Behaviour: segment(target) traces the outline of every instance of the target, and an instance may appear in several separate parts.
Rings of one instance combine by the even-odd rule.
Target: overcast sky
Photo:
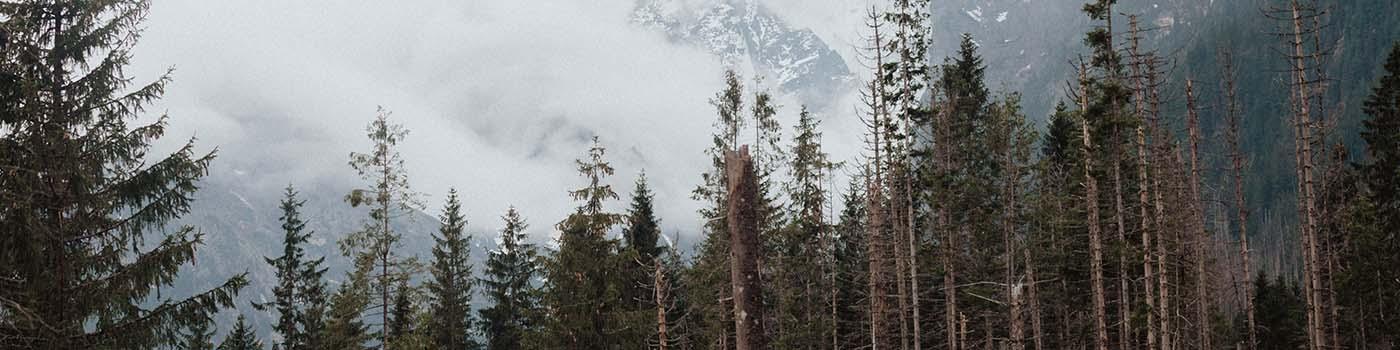
[[[402,146],[413,186],[429,195],[429,207],[438,207],[449,186],[461,190],[469,217],[492,228],[507,205],[514,204],[542,231],[573,208],[565,192],[582,184],[571,161],[583,155],[589,137],[599,135],[618,171],[612,182],[625,201],[638,170],[645,168],[655,189],[665,231],[695,231],[698,203],[688,198],[707,162],[702,152],[708,144],[714,113],[707,100],[720,89],[722,66],[707,52],[666,42],[660,33],[649,32],[626,22],[634,1],[439,1],[248,0],[242,1],[158,1],[154,4],[130,74],[140,82],[174,66],[174,82],[153,110],[169,112],[173,126],[165,143],[197,135],[202,147],[220,147],[214,177],[238,172],[274,191],[285,184],[353,180],[346,155],[369,147],[363,130],[381,105],[412,132]],[[797,27],[810,27],[850,60],[850,40],[858,36],[860,2],[833,0],[774,0],[766,4]],[[825,115],[829,148],[839,157],[852,157],[860,137],[850,104],[844,104],[837,115]],[[782,110],[786,130],[797,113],[795,106]]]

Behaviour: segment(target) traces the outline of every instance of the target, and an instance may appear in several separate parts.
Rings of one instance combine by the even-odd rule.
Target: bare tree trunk
[[[757,260],[762,253],[758,235],[757,198],[757,186],[754,171],[753,160],[748,151],[748,146],[742,146],[737,152],[731,151],[726,152],[726,170],[728,177],[728,222],[730,234],[731,262],[731,279],[734,297],[734,319],[736,330],[736,350],[755,350],[767,348],[766,334],[764,330],[761,289],[762,283]]]
[[[668,329],[668,324],[666,314],[667,306],[669,298],[669,283],[666,279],[661,261],[658,259],[654,261],[654,272],[653,281],[654,301],[656,304],[656,314],[658,345],[659,350],[667,350],[669,346]]]
[[[1017,206],[1017,180],[1019,176],[1019,169],[1015,163],[1013,155],[1013,145],[1015,137],[1015,131],[1008,121],[1003,121],[1007,126],[1005,138],[1004,168],[1008,170],[1010,176],[1003,181],[1003,187],[1004,195],[1008,200],[1002,219],[1002,226],[1005,249],[1005,291],[1010,305],[1008,319],[1010,326],[1010,342],[1013,350],[1024,350],[1023,339],[1023,326],[1021,316],[1021,301],[1020,284],[1015,283],[1014,277],[1016,276],[1015,261],[1017,257],[1014,236],[1015,211]]]
[[[1165,133],[1160,125],[1160,94],[1155,84],[1157,73],[1152,61],[1148,61],[1149,66],[1145,67],[1147,71],[1147,81],[1149,85],[1150,101],[1150,124],[1158,145],[1151,151],[1158,164],[1159,172],[1152,179],[1151,187],[1153,194],[1154,217],[1159,226],[1155,232],[1156,240],[1155,253],[1157,272],[1156,279],[1158,289],[1156,294],[1157,300],[1157,318],[1160,324],[1159,333],[1162,349],[1167,350],[1174,349],[1173,334],[1171,327],[1170,311],[1172,307],[1170,295],[1170,276],[1167,269],[1168,249],[1168,241],[1163,229],[1167,224],[1163,195],[1162,176],[1166,173],[1161,169],[1167,169],[1165,153],[1167,149]]]
[[[1151,206],[1148,194],[1149,188],[1148,148],[1145,128],[1147,111],[1145,104],[1148,97],[1148,85],[1146,69],[1150,69],[1144,61],[1146,56],[1139,51],[1139,41],[1141,37],[1137,16],[1133,15],[1129,17],[1129,33],[1131,42],[1130,55],[1134,86],[1133,90],[1135,115],[1140,122],[1135,129],[1137,156],[1138,199],[1139,205],[1141,244],[1143,262],[1142,267],[1144,279],[1143,285],[1145,301],[1147,308],[1146,349],[1156,349],[1157,326],[1155,307],[1155,291],[1151,249],[1153,244],[1151,221],[1149,210]]]
[[[1227,48],[1221,55],[1225,88],[1227,96],[1227,114],[1229,126],[1229,145],[1231,154],[1232,172],[1234,180],[1234,202],[1236,209],[1239,240],[1239,249],[1241,264],[1242,288],[1244,292],[1244,303],[1247,317],[1248,349],[1255,350],[1258,345],[1252,279],[1252,270],[1247,226],[1248,210],[1243,187],[1243,176],[1244,158],[1239,145],[1241,116],[1237,98],[1235,80],[1235,70],[1231,53]]]
[[[1207,289],[1208,278],[1206,273],[1207,245],[1208,238],[1204,229],[1204,216],[1200,188],[1200,172],[1198,152],[1200,132],[1192,79],[1186,79],[1186,92],[1188,119],[1187,123],[1188,127],[1190,147],[1190,172],[1189,183],[1192,214],[1192,224],[1195,259],[1197,310],[1198,342],[1202,349],[1211,349],[1210,304]]]
[[[1030,254],[1030,249],[1022,249],[1024,255],[1026,267],[1027,289],[1027,297],[1031,320],[1031,330],[1035,350],[1043,350],[1043,336],[1041,320],[1041,311],[1037,292],[1038,288],[1038,282],[1035,275],[1034,262]]]
[[[1304,261],[1306,298],[1308,309],[1310,347],[1314,350],[1322,350],[1328,348],[1325,334],[1323,330],[1324,319],[1320,294],[1321,285],[1317,236],[1316,232],[1317,222],[1312,162],[1313,162],[1312,149],[1310,102],[1312,96],[1306,70],[1307,66],[1305,50],[1303,46],[1303,10],[1298,0],[1291,0],[1290,8],[1293,31],[1292,50],[1293,91],[1297,108],[1295,118],[1296,128],[1295,143],[1298,147],[1298,165],[1300,169],[1300,193],[1304,215],[1302,227],[1304,243]]]
[[[1103,287],[1102,244],[1099,223],[1098,192],[1097,180],[1093,173],[1093,161],[1094,153],[1091,130],[1086,114],[1081,122],[1083,144],[1086,197],[1085,201],[1088,214],[1088,218],[1086,223],[1089,233],[1091,257],[1091,288],[1092,288],[1095,341],[1095,348],[1099,350],[1108,350],[1108,343],[1105,296]],[[1079,74],[1080,82],[1080,111],[1088,111],[1087,72],[1086,67],[1081,66]]]

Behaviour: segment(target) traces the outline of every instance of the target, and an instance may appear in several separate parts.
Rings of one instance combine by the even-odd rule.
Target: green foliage
[[[792,219],[777,233],[773,248],[769,253],[775,277],[771,283],[776,305],[776,319],[781,332],[774,337],[773,348],[791,349],[829,348],[832,323],[830,311],[833,269],[832,252],[829,248],[833,243],[832,225],[826,223],[824,215],[828,202],[823,183],[834,167],[821,147],[819,124],[804,107],[801,112],[790,152],[793,156],[789,164],[790,180],[785,187],[790,200],[787,217]]]
[[[194,321],[184,327],[184,331],[180,336],[180,341],[174,348],[178,350],[214,350],[215,346],[212,341],[215,331],[211,328],[212,320],[207,319],[200,321]]]
[[[367,136],[373,144],[369,153],[351,152],[349,164],[371,188],[354,189],[344,199],[354,207],[364,205],[369,207],[369,218],[362,229],[346,236],[338,242],[342,254],[353,259],[354,278],[367,279],[352,284],[365,286],[370,294],[379,299],[372,305],[380,309],[375,314],[380,316],[380,329],[378,333],[381,343],[393,343],[395,332],[389,330],[389,319],[396,295],[412,292],[395,287],[404,286],[422,267],[415,257],[401,255],[396,251],[402,247],[402,235],[392,227],[392,220],[409,216],[424,207],[419,200],[420,194],[410,189],[404,161],[396,149],[409,132],[401,125],[390,122],[389,112],[381,107],[375,119],[367,126]]]
[[[323,316],[325,307],[324,282],[320,279],[327,269],[321,267],[325,257],[308,260],[303,247],[308,241],[312,233],[304,231],[306,223],[300,218],[300,209],[306,201],[297,200],[297,193],[290,184],[285,190],[284,199],[280,202],[282,228],[284,232],[283,254],[276,258],[264,257],[265,262],[274,269],[278,282],[273,288],[274,302],[253,305],[260,310],[272,309],[280,315],[273,328],[282,338],[282,342],[273,344],[273,349],[300,350],[317,348],[320,340],[318,334],[324,326]]]
[[[869,344],[869,317],[867,312],[868,276],[868,260],[865,229],[867,225],[867,210],[862,189],[865,182],[864,176],[853,176],[843,197],[844,207],[840,214],[839,222],[835,228],[837,239],[833,258],[836,266],[836,296],[837,316],[836,321],[837,333],[842,335],[839,340],[841,349],[855,349]]]
[[[472,237],[464,232],[466,221],[461,212],[461,207],[456,189],[451,189],[440,220],[441,226],[438,235],[434,236],[435,245],[432,250],[433,260],[431,264],[432,279],[427,286],[431,301],[429,312],[432,320],[428,330],[436,349],[474,349],[479,347],[472,333],[475,324],[471,306],[471,300],[474,286],[473,269],[469,261]]]
[[[1256,320],[1256,328],[1260,349],[1296,349],[1303,348],[1307,341],[1305,326],[1304,302],[1298,285],[1279,276],[1271,281],[1266,275],[1261,273],[1254,280]]]
[[[623,216],[604,211],[605,201],[618,199],[618,195],[603,181],[615,171],[603,158],[605,150],[595,137],[586,158],[576,161],[578,172],[589,181],[585,187],[570,192],[570,196],[580,204],[575,212],[556,226],[560,231],[558,251],[546,260],[545,269],[546,282],[544,300],[550,312],[544,342],[548,348],[606,349],[621,346],[620,342],[636,340],[616,336],[625,329],[619,319],[619,307],[621,276],[618,270],[618,242],[607,237],[609,230],[620,222]]]
[[[326,322],[321,337],[320,350],[370,349],[366,344],[371,338],[368,328],[361,319],[361,313],[369,307],[369,298],[366,277],[354,275],[362,272],[350,272],[346,282],[342,284],[337,292],[331,299]]]
[[[1400,237],[1396,237],[1400,228],[1400,164],[1400,43],[1393,47],[1385,66],[1386,75],[1380,78],[1371,95],[1366,101],[1363,110],[1371,117],[1363,122],[1364,130],[1360,135],[1366,142],[1368,156],[1365,163],[1359,165],[1361,194],[1356,196],[1349,192],[1342,194],[1352,198],[1346,216],[1346,246],[1339,259],[1344,267],[1338,277],[1337,295],[1339,306],[1344,309],[1342,321],[1345,325],[1346,343],[1355,348],[1376,347],[1400,341],[1400,317],[1393,310],[1400,310],[1400,282],[1394,278],[1400,274]]]
[[[501,231],[498,249],[489,253],[483,277],[480,281],[485,288],[485,295],[492,305],[480,311],[483,330],[486,334],[487,344],[486,348],[490,350],[507,350],[524,348],[526,336],[534,334],[541,321],[535,313],[539,304],[539,293],[533,282],[538,272],[536,247],[525,242],[527,225],[512,206],[503,217],[505,225]]]
[[[0,318],[0,349],[124,349],[174,346],[183,325],[203,321],[222,308],[232,307],[236,293],[248,283],[243,274],[214,283],[215,287],[178,300],[157,292],[175,282],[183,265],[191,264],[206,235],[193,227],[173,225],[188,212],[200,180],[206,175],[215,153],[196,151],[193,141],[177,142],[171,155],[152,155],[151,145],[165,135],[167,117],[146,115],[145,109],[162,96],[171,76],[164,74],[148,84],[135,84],[125,71],[151,4],[142,0],[112,1],[29,1],[0,3],[0,97],[0,220]]]
[[[247,325],[243,315],[239,315],[234,327],[218,347],[218,350],[263,350],[263,344],[257,338],[254,330]]]

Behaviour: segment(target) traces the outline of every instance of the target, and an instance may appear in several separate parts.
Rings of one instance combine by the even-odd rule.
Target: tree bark
[[[1089,233],[1091,257],[1091,283],[1093,303],[1094,330],[1095,334],[1094,338],[1095,348],[1099,350],[1108,350],[1108,343],[1105,296],[1103,287],[1102,244],[1099,224],[1098,191],[1097,181],[1093,172],[1093,160],[1094,154],[1091,130],[1089,126],[1088,115],[1083,115],[1081,123],[1083,146],[1086,196],[1085,203],[1088,214],[1086,225]],[[1080,109],[1082,113],[1088,110],[1087,67],[1080,67]]]
[[[761,288],[762,284],[757,258],[762,254],[758,235],[757,194],[757,186],[753,160],[746,144],[737,151],[727,151],[725,157],[726,170],[728,177],[728,220],[730,239],[731,280],[734,298],[734,319],[736,330],[736,350],[753,350],[766,349],[767,345],[762,306]]]
[[[1227,114],[1229,126],[1229,138],[1230,156],[1234,181],[1234,204],[1236,208],[1241,269],[1241,283],[1244,294],[1244,303],[1247,317],[1248,349],[1255,350],[1258,345],[1252,279],[1252,270],[1247,226],[1248,210],[1243,187],[1243,169],[1245,160],[1240,148],[1240,130],[1241,116],[1237,99],[1233,61],[1230,51],[1226,50],[1222,53],[1223,73],[1227,105]]]
[[[1198,153],[1200,135],[1198,118],[1195,97],[1193,90],[1193,80],[1187,79],[1185,84],[1186,90],[1189,141],[1190,149],[1190,172],[1189,182],[1192,216],[1191,228],[1193,236],[1195,260],[1196,285],[1198,342],[1202,349],[1211,349],[1211,331],[1209,314],[1210,304],[1207,289],[1208,278],[1206,270],[1207,248],[1208,238],[1204,229],[1204,213],[1200,189],[1200,171]]]

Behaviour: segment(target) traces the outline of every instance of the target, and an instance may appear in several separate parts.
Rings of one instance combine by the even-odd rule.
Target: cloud
[[[626,22],[632,1],[286,1],[254,0],[231,2],[160,1],[154,5],[131,72],[138,81],[155,76],[171,65],[177,68],[168,94],[154,108],[171,114],[172,126],[167,142],[197,135],[202,146],[219,146],[221,156],[213,175],[232,170],[249,173],[271,191],[291,183],[354,181],[346,162],[347,153],[369,147],[363,131],[379,104],[393,111],[393,118],[412,131],[402,149],[414,186],[430,195],[429,206],[435,208],[450,186],[462,191],[468,214],[494,228],[507,205],[516,204],[540,232],[573,208],[565,192],[582,184],[573,167],[573,159],[582,156],[592,135],[599,135],[618,171],[612,183],[625,199],[637,172],[645,167],[657,194],[665,230],[692,230],[700,224],[693,211],[700,205],[687,197],[707,163],[702,151],[708,143],[714,111],[707,101],[720,87],[722,66],[708,53],[668,43],[659,33],[648,32]]]

